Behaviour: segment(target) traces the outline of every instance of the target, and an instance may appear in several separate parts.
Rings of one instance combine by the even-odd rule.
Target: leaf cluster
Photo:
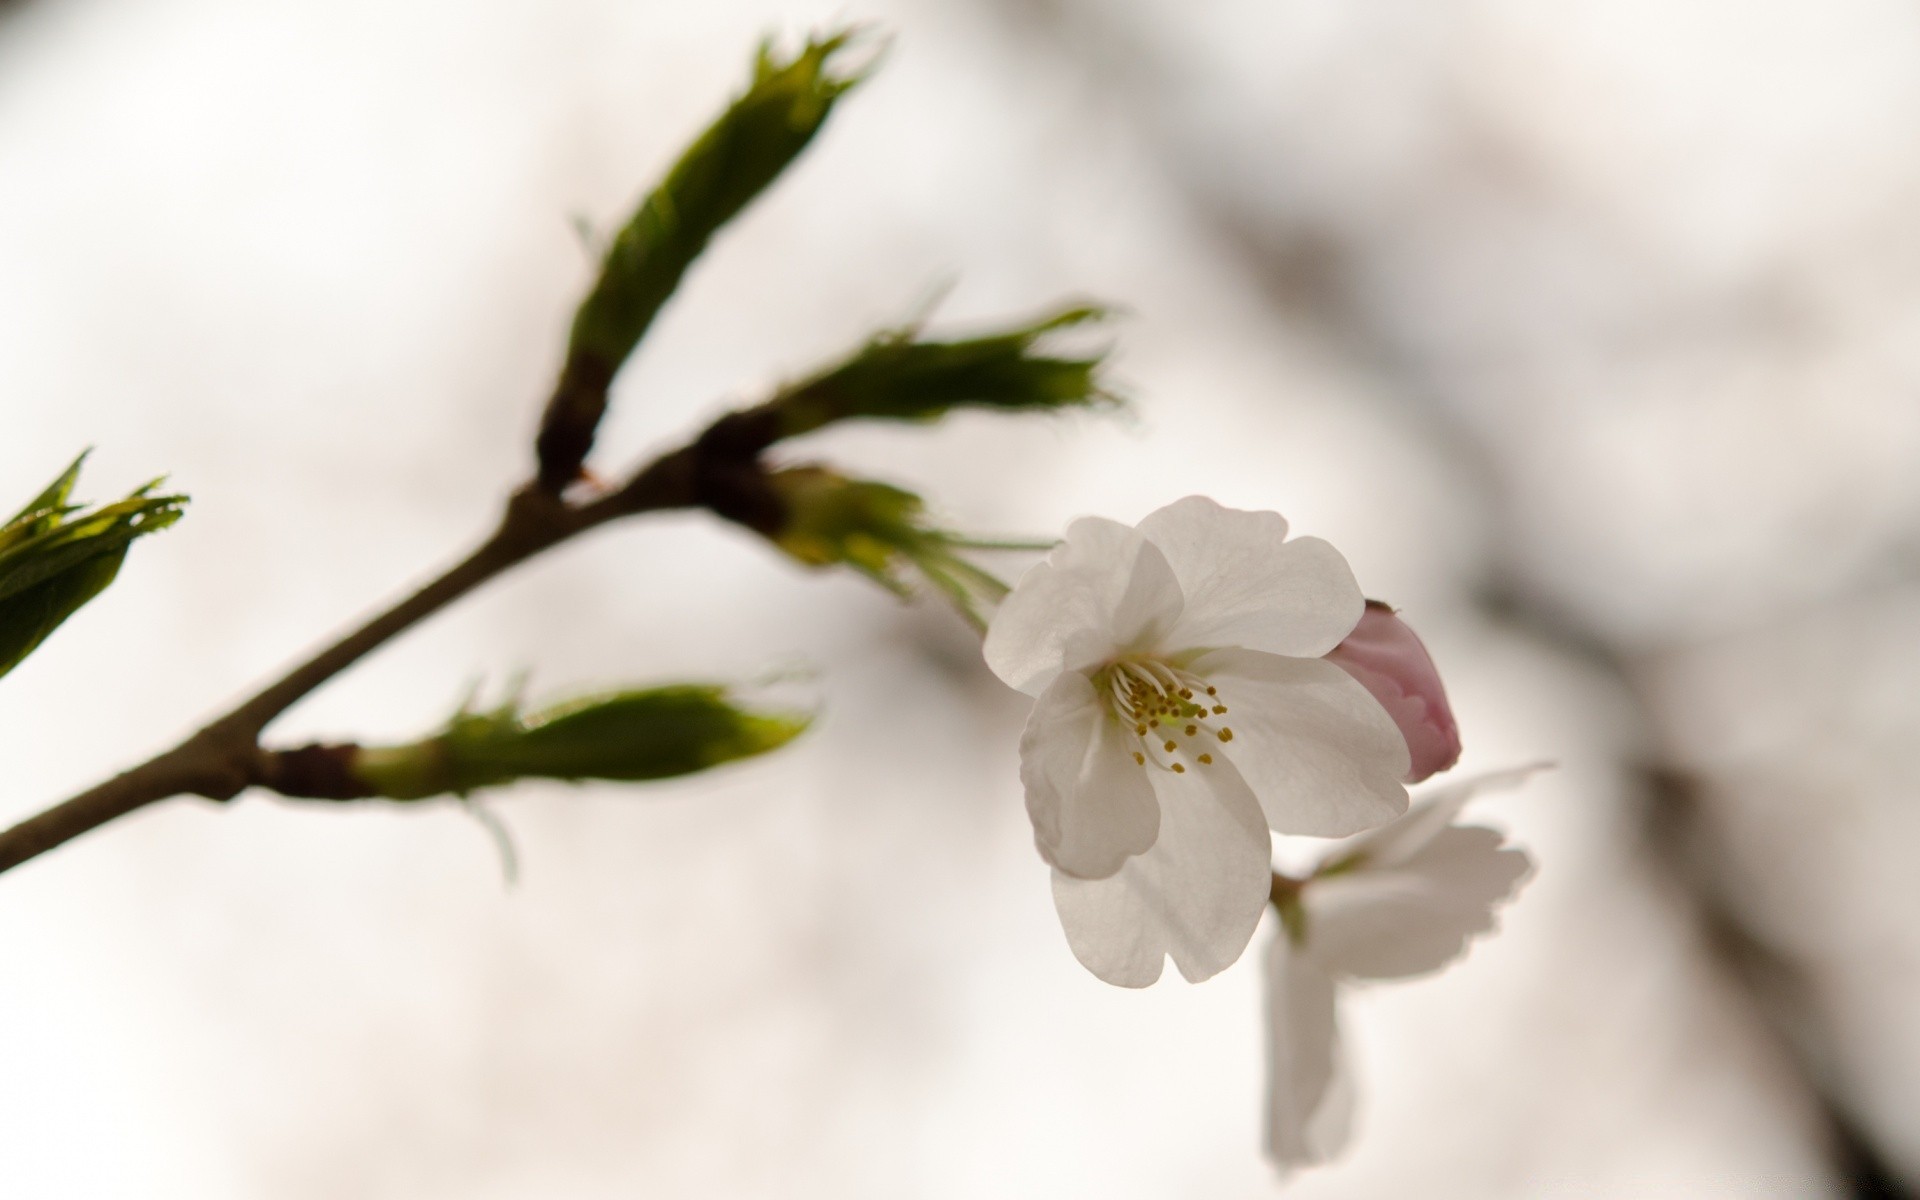
[[[848,65],[862,32],[844,28],[812,37],[790,53],[762,43],[747,87],[685,149],[612,240],[571,324],[564,363],[545,406],[535,444],[538,475],[512,495],[496,534],[444,575],[319,653],[172,751],[0,836],[0,871],[151,800],[187,791],[225,800],[251,784],[319,801],[463,795],[526,778],[637,781],[679,776],[777,749],[804,731],[811,717],[741,707],[720,686],[686,684],[625,690],[527,712],[516,699],[490,712],[461,710],[443,729],[416,742],[381,747],[342,742],[272,750],[258,740],[272,718],[388,640],[508,568],[601,523],[639,514],[697,507],[753,531],[800,563],[851,568],[903,596],[917,574],[979,628],[1008,586],[968,559],[972,550],[1041,550],[1040,544],[970,539],[933,523],[921,498],[902,487],[849,477],[829,466],[769,462],[775,444],[848,419],[932,422],[959,408],[1048,412],[1120,402],[1104,383],[1107,349],[1065,346],[1062,339],[1109,316],[1099,305],[1073,304],[1025,322],[960,337],[929,338],[920,319],[874,334],[838,360],[772,392],[763,402],[725,414],[684,445],[662,454],[616,486],[576,487],[608,406],[611,383],[713,237],[784,173],[818,134],[839,100],[870,73],[875,56]],[[0,675],[113,579],[132,540],[177,521],[186,497],[156,494],[158,481],[92,513],[68,503],[79,461],[0,529]]]

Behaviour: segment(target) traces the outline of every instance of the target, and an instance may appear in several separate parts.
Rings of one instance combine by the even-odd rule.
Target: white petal
[[[1364,978],[1400,978],[1436,971],[1463,954],[1471,937],[1493,930],[1496,906],[1510,898],[1532,870],[1531,860],[1518,849],[1502,848],[1502,835],[1487,828],[1450,826],[1398,866],[1383,870],[1364,868],[1311,880],[1303,891],[1309,943],[1315,956],[1333,972]]]
[[[1339,1044],[1334,979],[1308,954],[1299,953],[1282,930],[1267,951],[1268,1153],[1282,1170],[1324,1162],[1344,1147],[1350,1127],[1353,1093]]]
[[[1034,696],[1045,690],[1061,671],[1106,661],[1120,649],[1155,641],[1174,625],[1184,604],[1179,585],[1161,551],[1136,531],[1107,519],[1088,517],[1072,522],[1061,545],[1023,576],[992,618],[983,649],[988,666],[1008,685]]]
[[[1271,840],[1255,797],[1229,765],[1219,760],[1213,766],[1192,766],[1182,775],[1156,769],[1149,772],[1160,806],[1160,834],[1150,851],[1130,859],[1109,879],[1083,880],[1055,871],[1052,892],[1068,941],[1079,961],[1101,979],[1120,986],[1145,987],[1158,979],[1169,954],[1184,977],[1197,983],[1234,963],[1245,948],[1269,899]]]
[[[1342,836],[1383,824],[1407,811],[1407,794],[1402,782],[1410,763],[1406,743],[1388,712],[1349,674],[1324,659],[1289,658],[1248,650],[1221,650],[1201,657],[1191,668],[1216,687],[1228,713],[1213,719],[1233,731],[1232,741],[1222,744],[1258,797],[1273,830],[1291,834]]]
[[[1402,863],[1422,849],[1457,817],[1467,802],[1478,795],[1513,788],[1552,764],[1537,763],[1480,775],[1423,791],[1400,819],[1357,836],[1327,856],[1326,862],[1346,864],[1364,863],[1374,867],[1389,867]]]
[[[1050,864],[1071,875],[1095,880],[1113,875],[1127,858],[1145,851],[1154,844],[1159,828],[1159,809],[1146,770],[1133,760],[1132,747],[1085,675],[1068,670],[1036,702],[1021,738],[1021,776],[1039,850]]]
[[[1246,647],[1295,657],[1318,657],[1333,649],[1360,622],[1365,599],[1344,557],[1328,543],[1316,538],[1286,539],[1287,523],[1278,513],[1228,509],[1203,496],[1190,496],[1150,514],[1137,528],[1163,552],[1186,598],[1186,608],[1169,637],[1175,648]]]

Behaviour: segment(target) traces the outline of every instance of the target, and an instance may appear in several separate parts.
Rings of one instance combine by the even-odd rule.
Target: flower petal
[[[1061,671],[1105,661],[1123,648],[1156,640],[1174,625],[1183,606],[1182,592],[1170,566],[1157,548],[1134,529],[1103,518],[1087,517],[1072,522],[1063,541],[1045,560],[1028,571],[1000,605],[986,635],[983,652],[990,669],[1007,684],[1030,695],[1040,695]]]
[[[1502,834],[1477,826],[1449,826],[1401,864],[1388,870],[1360,869],[1310,880],[1303,893],[1309,943],[1315,957],[1334,973],[1364,978],[1398,978],[1434,972],[1461,955],[1472,937],[1493,930],[1496,906],[1509,899],[1532,871],[1532,861],[1521,850],[1502,847]]]
[[[1232,964],[1244,950],[1266,906],[1271,882],[1271,841],[1257,801],[1239,775],[1224,761],[1178,774],[1155,769],[1149,773],[1160,805],[1160,834],[1150,850],[1129,860],[1110,878],[1086,881],[1055,871],[1053,895],[1069,943],[1078,960],[1101,979],[1120,986],[1145,987],[1158,979],[1169,954],[1184,977],[1197,983]]]
[[[1334,980],[1310,955],[1298,952],[1283,929],[1268,948],[1266,990],[1268,1069],[1268,1151],[1277,1166],[1284,1170],[1323,1162],[1343,1148],[1349,1134],[1353,1094],[1339,1045]]]
[[[1436,666],[1417,634],[1387,605],[1369,600],[1356,628],[1325,657],[1355,677],[1393,717],[1409,747],[1412,763],[1406,782],[1416,783],[1455,765],[1461,752],[1459,731]]]
[[[1129,857],[1144,852],[1155,843],[1160,823],[1159,808],[1145,769],[1137,765],[1120,726],[1110,716],[1086,675],[1068,670],[1036,702],[1021,738],[1021,776],[1038,847],[1046,861],[1069,875],[1095,880],[1113,875]]]
[[[1469,800],[1485,793],[1511,789],[1540,771],[1550,768],[1550,763],[1538,762],[1519,767],[1491,772],[1424,790],[1403,816],[1390,823],[1350,839],[1324,858],[1328,866],[1382,868],[1398,866],[1414,856],[1454,821]]]
[[[1288,524],[1278,513],[1229,509],[1204,496],[1190,496],[1149,514],[1137,527],[1165,556],[1186,598],[1186,606],[1169,637],[1169,645],[1179,649],[1239,646],[1295,657],[1319,657],[1334,649],[1362,617],[1365,600],[1344,557],[1328,543],[1316,538],[1286,539]]]
[[[1400,781],[1408,771],[1407,745],[1389,715],[1352,676],[1323,659],[1281,657],[1252,650],[1231,649],[1212,652],[1195,661],[1191,669],[1218,688],[1220,702],[1230,710],[1215,719],[1233,731],[1233,740],[1222,745],[1260,800],[1272,829],[1284,833],[1339,837],[1386,823],[1407,810],[1407,794]]]

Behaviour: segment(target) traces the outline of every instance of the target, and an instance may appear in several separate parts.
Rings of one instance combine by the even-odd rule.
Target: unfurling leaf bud
[[[1065,309],[1031,324],[975,338],[952,341],[921,340],[918,325],[879,334],[844,361],[804,381],[785,387],[765,408],[775,415],[774,438],[797,436],[836,421],[859,417],[922,421],[939,418],[955,407],[967,406],[1017,410],[1050,410],[1118,401],[1097,379],[1106,357],[1104,349],[1081,356],[1056,356],[1038,352],[1048,334],[1107,319],[1107,309],[1085,305]]]
[[[522,779],[643,781],[684,775],[779,748],[802,732],[811,721],[807,715],[750,711],[736,706],[722,686],[684,684],[581,698],[531,713],[522,713],[516,700],[486,714],[462,710],[440,734],[405,746],[351,748],[341,766],[363,788],[357,795],[412,800],[503,785]],[[337,748],[314,748],[297,754]]]
[[[839,97],[864,78],[864,70],[842,71],[833,61],[857,39],[856,32],[843,31],[809,41],[792,59],[780,60],[769,43],[760,48],[751,85],[686,151],[616,237],[604,258],[599,279],[576,313],[561,379],[544,415],[538,442],[541,484],[556,493],[574,479],[593,441],[611,380],[714,233],[764,190],[805,148],[824,123]]]
[[[979,543],[928,524],[923,500],[915,494],[887,484],[851,479],[820,466],[797,466],[771,472],[766,480],[784,508],[779,526],[766,534],[777,547],[808,566],[847,565],[904,598],[912,592],[902,573],[909,564],[952,601],[971,622],[984,628],[983,605],[997,602],[1008,590],[1004,583],[958,554],[958,550],[1001,543]]]
[[[882,582],[892,590],[903,590],[896,571],[902,555],[936,535],[921,526],[925,503],[913,493],[882,483],[849,479],[821,466],[801,466],[770,472],[767,482],[783,503],[783,522],[778,530],[768,534],[777,547],[808,566],[847,565]]]
[[[125,499],[88,513],[68,501],[85,457],[83,453],[63,474],[0,527],[0,676],[9,672],[70,616],[113,581],[133,539],[169,526],[181,516],[186,496],[150,494],[158,480],[137,489]]]

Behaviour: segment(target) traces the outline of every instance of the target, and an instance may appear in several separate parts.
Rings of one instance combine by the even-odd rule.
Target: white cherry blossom
[[[1038,849],[1054,869],[1054,898],[1074,954],[1096,975],[1117,985],[1144,986],[1158,979],[1167,955],[1188,980],[1206,979],[1239,958],[1265,908],[1270,882],[1270,831],[1340,837],[1387,822],[1405,810],[1410,751],[1392,717],[1355,677],[1325,658],[1359,624],[1366,602],[1343,557],[1322,539],[1294,538],[1278,513],[1237,511],[1195,495],[1161,508],[1133,528],[1103,518],[1078,519],[1046,561],[1029,571],[1003,602],[985,637],[985,659],[1000,678],[1037,699],[1021,741],[1021,773]]]
[[[1452,824],[1469,797],[1487,790],[1513,786],[1539,768],[1529,767],[1473,779],[1425,794],[1401,819],[1342,844],[1303,882],[1275,876],[1272,895],[1283,923],[1266,956],[1269,1069],[1268,1152],[1282,1170],[1326,1162],[1346,1145],[1351,1129],[1354,1089],[1339,1042],[1336,993],[1340,986],[1355,981],[1404,978],[1435,972],[1463,955],[1471,938],[1494,930],[1496,907],[1511,898],[1533,869],[1525,852],[1503,846],[1502,835],[1488,828]]]

